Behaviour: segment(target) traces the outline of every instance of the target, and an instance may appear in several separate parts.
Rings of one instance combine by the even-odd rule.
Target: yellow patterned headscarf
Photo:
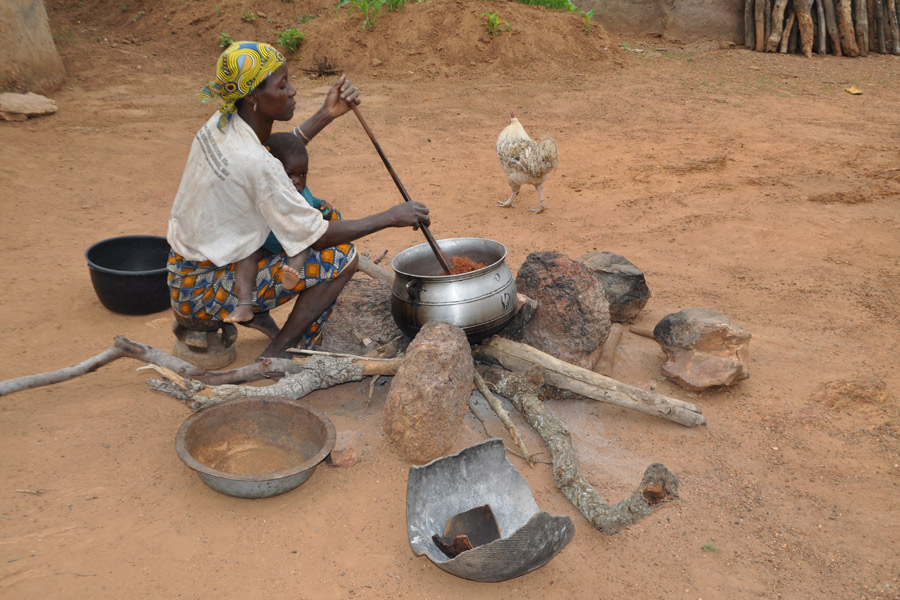
[[[217,62],[216,81],[207,85],[199,95],[205,103],[219,96],[225,101],[218,109],[222,113],[217,126],[221,131],[231,118],[236,109],[235,102],[248,94],[268,76],[286,62],[285,57],[271,45],[254,42],[234,42],[221,54]]]

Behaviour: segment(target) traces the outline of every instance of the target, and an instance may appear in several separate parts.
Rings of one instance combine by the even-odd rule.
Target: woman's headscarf
[[[216,81],[207,85],[199,95],[205,103],[216,97],[221,97],[225,103],[218,109],[222,113],[217,126],[221,131],[231,118],[236,109],[235,102],[248,94],[273,72],[286,62],[285,57],[272,46],[267,43],[245,42],[233,42],[220,56],[217,62]]]

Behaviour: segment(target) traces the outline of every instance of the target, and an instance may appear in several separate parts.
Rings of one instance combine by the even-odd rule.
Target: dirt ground
[[[630,493],[648,464],[660,461],[680,477],[680,499],[613,537],[595,531],[555,487],[547,464],[531,467],[512,455],[543,510],[572,517],[578,530],[572,542],[543,568],[511,581],[487,585],[455,578],[411,552],[405,528],[407,465],[383,437],[380,417],[389,385],[349,384],[307,396],[361,456],[353,467],[321,466],[307,483],[286,495],[255,501],[226,497],[205,486],[175,455],[173,440],[189,410],[173,399],[149,390],[135,360],[121,360],[72,381],[6,396],[0,402],[0,598],[691,598],[900,598],[900,409],[897,398],[900,313],[900,57],[874,55],[866,59],[767,55],[711,43],[686,46],[665,39],[611,38],[598,23],[586,34],[582,17],[499,1],[433,0],[381,15],[371,34],[326,2],[156,0],[152,3],[46,0],[52,27],[70,76],[54,116],[0,125],[0,277],[4,319],[0,327],[0,380],[63,368],[106,350],[117,334],[171,351],[171,315],[123,316],[102,308],[91,287],[83,252],[94,241],[121,234],[163,234],[192,137],[213,109],[195,96],[212,75],[219,34],[266,41],[305,14],[320,16],[299,26],[308,41],[289,61],[298,91],[297,123],[316,110],[334,77],[319,79],[302,72],[327,58],[345,70],[363,94],[362,112],[411,196],[430,205],[435,237],[487,237],[504,243],[514,272],[531,251],[556,250],[574,258],[594,249],[621,253],[644,271],[653,296],[634,325],[649,330],[665,315],[689,307],[714,308],[751,333],[751,378],[730,389],[689,393],[661,377],[662,352],[655,341],[626,332],[617,351],[614,378],[703,406],[709,425],[695,430],[600,403],[552,400],[551,408],[570,427],[585,476],[613,503]],[[310,187],[352,218],[389,207],[402,199],[358,122],[350,114],[329,126],[311,145]],[[543,186],[548,210],[536,216],[537,193],[525,188],[511,210],[496,207],[510,192],[493,147],[512,110],[532,135],[550,134],[559,144],[559,167]],[[392,229],[360,240],[360,250],[388,258],[423,241],[419,232]],[[249,364],[267,343],[261,333],[241,330],[238,363]],[[469,413],[453,452],[486,438],[479,422]],[[486,39],[483,11],[510,22],[511,31]],[[490,435],[510,440],[481,402]],[[531,450],[543,449],[538,435],[516,419]],[[825,392],[826,382],[844,381],[844,394]]]

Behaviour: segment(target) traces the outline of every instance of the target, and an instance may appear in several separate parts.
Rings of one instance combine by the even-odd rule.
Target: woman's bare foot
[[[224,322],[233,323],[247,322],[252,320],[254,317],[251,305],[245,305],[238,305],[224,320]]]
[[[284,289],[292,290],[299,284],[302,279],[300,273],[295,269],[285,264],[282,269],[282,285]]]
[[[280,332],[280,329],[267,310],[266,312],[254,313],[251,320],[239,323],[240,325],[260,331],[270,339],[274,339]]]

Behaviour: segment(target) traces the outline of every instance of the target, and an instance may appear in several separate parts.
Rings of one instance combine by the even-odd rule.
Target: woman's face
[[[292,118],[296,104],[294,97],[297,91],[289,81],[287,64],[276,69],[261,85],[254,90],[257,102],[256,111],[274,120],[287,121]]]

